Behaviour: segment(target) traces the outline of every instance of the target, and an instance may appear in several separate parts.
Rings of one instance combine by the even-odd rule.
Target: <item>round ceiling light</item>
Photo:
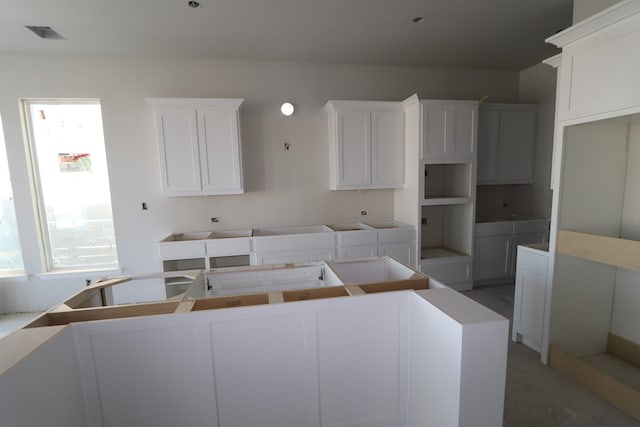
[[[286,116],[290,116],[294,113],[295,109],[292,103],[288,102],[286,102],[281,105],[281,110],[282,114]]]

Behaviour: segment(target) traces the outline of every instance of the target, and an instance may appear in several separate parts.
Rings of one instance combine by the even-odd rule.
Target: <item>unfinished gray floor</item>
[[[553,370],[540,363],[540,355],[523,344],[515,343],[509,339],[507,374],[504,421],[504,427],[553,426],[578,426],[582,427],[601,426],[640,426],[640,422],[636,421],[610,404]],[[514,285],[510,284],[475,289],[464,294],[511,320],[513,312]]]

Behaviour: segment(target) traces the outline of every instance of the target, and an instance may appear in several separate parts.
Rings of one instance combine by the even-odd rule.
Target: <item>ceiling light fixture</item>
[[[290,116],[294,113],[295,109],[292,103],[288,102],[286,102],[281,105],[281,110],[282,114],[286,116]]]
[[[195,9],[200,7],[200,2],[193,0],[191,0],[187,2],[188,6]]]
[[[417,16],[413,18],[412,21],[415,24],[420,23],[424,21],[424,18],[421,16]]]

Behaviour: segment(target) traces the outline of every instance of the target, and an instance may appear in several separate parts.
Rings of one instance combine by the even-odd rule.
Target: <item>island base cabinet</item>
[[[506,369],[508,320],[448,288],[421,291],[387,292],[351,297],[341,297],[174,314],[74,323],[14,366],[0,375],[0,425],[50,425],[90,425],[96,427],[144,426],[291,427],[311,426],[378,427],[456,426],[466,427],[502,425]],[[66,399],[56,398],[52,390],[63,390]],[[43,398],[35,407],[31,396]]]

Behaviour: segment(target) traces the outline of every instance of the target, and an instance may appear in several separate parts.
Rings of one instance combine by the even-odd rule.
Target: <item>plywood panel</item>
[[[400,329],[404,324],[401,318],[399,304],[394,302],[366,307],[329,310],[318,313],[318,362],[320,381],[320,426],[382,426],[386,427],[404,425],[406,397],[405,387],[406,363],[406,345]]]
[[[211,334],[216,392],[219,412],[218,417],[220,427],[245,427],[250,426],[273,427],[294,427],[307,426],[309,391],[315,385],[307,383],[306,370],[314,370],[305,353],[305,344],[308,339],[304,316],[297,314],[292,314],[261,318],[243,319],[216,323],[211,325]]]
[[[574,232],[565,230],[558,230],[558,236],[557,251],[564,254],[603,264],[640,271],[640,241],[615,238],[590,234]]]

